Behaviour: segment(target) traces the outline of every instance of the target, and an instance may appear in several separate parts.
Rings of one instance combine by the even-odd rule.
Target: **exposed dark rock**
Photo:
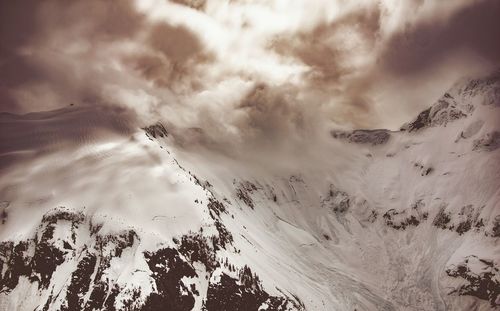
[[[52,244],[46,240],[42,236],[42,241],[37,244],[35,249],[35,253],[31,261],[31,280],[37,279],[39,281],[40,287],[44,288],[48,288],[51,279],[54,272],[56,268],[64,262],[64,253]]]
[[[89,228],[91,235],[97,235],[99,231],[100,231],[103,226],[103,224],[101,223],[96,223],[91,220],[89,220]]]
[[[495,92],[497,89],[496,85],[500,82],[500,71],[496,70],[486,77],[479,79],[470,79],[468,82],[459,92],[460,93],[467,96],[473,97],[481,93],[487,92],[491,90]],[[489,101],[485,104],[491,104]]]
[[[440,126],[445,126],[450,122],[467,117],[474,110],[474,106],[469,104],[458,104],[450,93],[444,93],[446,94],[432,106],[426,109],[419,114],[416,119],[404,125],[399,129],[402,131],[415,132],[426,128]]]
[[[59,249],[54,243],[53,239],[54,231],[59,221],[69,221],[76,225],[83,221],[82,214],[76,213],[59,208],[44,215],[35,238],[20,242],[15,245],[11,242],[2,242],[0,249],[0,260],[6,264],[6,270],[1,272],[3,276],[0,280],[0,289],[3,291],[10,291],[16,287],[19,281],[19,276],[25,276],[33,282],[37,282],[40,289],[47,289],[50,283],[53,274],[58,266],[62,264],[65,260],[66,248]],[[67,241],[63,241],[62,245],[68,245]],[[28,252],[30,248],[34,252]]]
[[[245,286],[238,284],[238,280],[230,277],[227,274],[223,273],[220,278],[220,282],[216,284],[212,283],[209,286],[207,294],[207,300],[205,304],[205,310],[210,311],[221,310],[219,311],[246,310],[257,310],[268,297],[258,288],[255,289],[251,288],[245,288]]]
[[[111,260],[112,258],[121,256],[125,248],[132,247],[137,237],[137,236],[134,230],[127,230],[114,235],[110,234],[102,236],[99,235],[95,237],[96,253],[100,255],[100,257],[94,279],[92,281],[90,297],[85,306],[85,310],[101,309],[105,305],[107,310],[115,310],[114,305],[116,297],[121,289],[116,286],[110,286],[109,282],[104,282],[103,278],[107,271],[111,266]]]
[[[450,223],[451,219],[450,214],[445,211],[445,207],[442,207],[435,217],[433,221],[433,225],[439,228],[444,229],[448,229],[448,224]]]
[[[195,262],[199,262],[205,265],[208,272],[211,272],[220,265],[219,264],[216,258],[215,252],[214,245],[210,246],[208,239],[200,233],[191,233],[191,234],[182,236],[179,248],[179,252],[187,258],[191,263]]]
[[[218,232],[218,234],[217,241],[214,243],[217,250],[219,246],[225,249],[228,244],[232,244],[233,240],[233,236],[232,235],[227,229],[223,223],[217,219],[216,221],[215,219],[215,225]]]
[[[433,221],[434,226],[444,230],[451,230],[456,232],[460,235],[462,235],[469,231],[473,230],[478,231],[485,227],[484,220],[478,217],[482,208],[475,208],[471,205],[467,205],[463,206],[459,212],[453,215],[446,211],[446,205],[442,205],[440,209],[436,215]]]
[[[326,197],[326,198],[321,201],[322,206],[330,209],[338,216],[342,216],[348,211],[351,206],[351,198],[348,193],[338,189],[333,185],[330,185],[330,188]]]
[[[463,207],[462,207],[461,211],[458,214],[459,221],[457,225],[456,224],[456,229],[455,231],[460,235],[461,235],[471,230],[474,222],[473,215],[475,211],[472,205],[467,205]]]
[[[368,221],[372,223],[374,223],[378,217],[378,212],[376,210],[372,210],[369,216],[368,217],[367,221]]]
[[[478,231],[485,227],[485,225],[483,220],[482,218],[478,220],[474,225],[474,226],[476,230],[477,231]]]
[[[142,310],[192,310],[195,300],[193,295],[192,288],[185,286],[181,279],[185,277],[196,277],[197,275],[193,267],[188,263],[181,259],[177,250],[170,248],[162,248],[157,251],[143,253],[147,263],[152,273],[151,277],[155,280],[157,291],[153,293],[148,297]]]
[[[460,235],[465,234],[463,233],[470,231],[472,227],[472,221],[469,219],[467,219],[459,223],[456,229],[456,232]]]
[[[104,260],[99,263],[97,272],[92,282],[93,284],[89,299],[86,304],[84,309],[85,311],[98,310],[106,305],[106,300],[109,287],[108,284],[103,281],[102,280],[105,270],[109,269],[109,260]]]
[[[214,199],[209,202],[219,236],[204,237],[201,232],[183,236],[178,240],[179,250],[172,248],[163,248],[156,251],[144,253],[144,258],[151,272],[150,276],[156,290],[137,305],[137,299],[141,296],[139,289],[123,289],[108,277],[112,258],[122,257],[124,249],[132,247],[138,238],[134,230],[127,230],[113,234],[99,235],[99,226],[89,223],[89,231],[92,235],[92,247],[86,246],[76,267],[71,273],[61,310],[116,310],[116,300],[119,294],[125,291],[128,298],[120,301],[126,310],[192,310],[194,303],[194,295],[201,295],[194,284],[185,285],[182,280],[186,277],[191,278],[198,277],[191,263],[199,262],[205,265],[210,274],[220,265],[216,257],[217,250],[232,242],[232,236],[216,216],[226,211],[223,204]],[[64,262],[67,256],[77,256],[73,251],[66,253],[62,251],[72,247],[66,240],[61,251],[57,246],[58,240],[54,240],[54,232],[61,221],[71,221],[82,225],[86,219],[79,214],[58,210],[45,215],[39,228],[39,234],[33,239],[15,244],[11,242],[1,242],[0,247],[0,291],[10,291],[17,286],[20,276],[27,276],[32,282],[37,281],[41,290],[48,290],[55,268]],[[286,310],[282,308],[288,299],[281,297],[271,297],[264,292],[257,277],[247,267],[240,275],[240,286],[246,290],[245,301],[253,299],[261,303],[266,300],[271,310]],[[54,302],[52,293],[47,300],[43,302],[43,309],[48,310]],[[228,269],[235,270],[233,264],[225,263]],[[249,290],[259,283],[257,291]],[[217,299],[227,299],[217,295]],[[33,253],[28,252],[30,248],[34,249]],[[89,300],[84,301],[85,296]]]
[[[56,209],[44,215],[35,237],[19,243],[7,242],[0,243],[0,292],[9,292],[18,286],[20,276],[25,276],[32,282],[37,282],[40,290],[46,292],[46,300],[40,302],[41,310],[48,310],[54,307],[55,302],[61,303],[60,311],[82,310],[88,311],[99,310],[192,310],[195,296],[201,295],[195,284],[184,284],[185,278],[199,278],[192,264],[198,262],[204,264],[208,272],[212,273],[220,267],[216,252],[232,243],[233,237],[221,221],[220,216],[227,212],[225,205],[213,198],[209,200],[208,207],[218,234],[206,237],[202,235],[203,231],[189,234],[177,239],[178,249],[166,247],[155,251],[147,251],[142,254],[149,271],[150,280],[154,291],[145,298],[140,288],[121,287],[111,272],[113,259],[123,257],[125,249],[132,248],[140,238],[134,230],[126,230],[114,233],[100,234],[101,225],[90,221],[82,214],[63,209]],[[279,296],[270,296],[263,289],[257,276],[247,267],[240,273],[237,286],[246,297],[237,304],[244,307],[248,301],[259,302],[258,307],[265,303],[269,310],[290,310],[296,305],[300,306],[299,301]],[[52,293],[52,276],[58,266],[69,260],[77,260],[76,267],[71,271],[65,287],[62,292]],[[83,245],[79,244],[80,237],[73,235],[82,230],[87,230],[91,238]],[[227,298],[225,290],[214,293],[211,298],[220,299],[223,305]],[[224,268],[235,273],[237,268],[226,260]],[[64,231],[65,236],[61,237],[61,228],[66,228],[68,220],[71,224],[69,232]],[[236,299],[240,292],[229,291],[230,296]],[[217,306],[218,302],[212,299],[209,304]],[[211,284],[212,292],[219,285]],[[120,309],[118,305],[118,297],[120,297]],[[215,308],[207,310],[221,310]]]
[[[497,215],[494,220],[493,223],[492,231],[491,235],[494,237],[500,237],[500,215]]]
[[[227,210],[223,203],[219,201],[213,197],[210,197],[207,205],[208,211],[209,209],[209,214],[213,221],[218,233],[218,237],[212,237],[213,243],[215,250],[217,250],[220,248],[226,248],[227,245],[232,243],[233,239],[232,235],[221,221],[220,215],[224,213],[227,214]]]
[[[189,7],[193,8],[193,9],[202,11],[204,10],[206,6],[207,0],[173,0],[172,2],[183,5]]]
[[[466,257],[464,261],[458,265],[454,265],[446,269],[447,275],[454,278],[460,278],[466,281],[466,283],[456,287],[449,294],[467,295],[476,297],[480,299],[489,301],[493,308],[500,306],[500,276],[499,267],[491,261],[478,258],[477,256],[472,255]]]
[[[220,216],[222,212],[223,213],[227,213],[227,211],[223,203],[213,198],[209,198],[209,202],[207,206],[208,210],[213,212],[218,216]]]
[[[374,130],[355,130],[351,132],[342,131],[338,130],[333,130],[330,132],[333,138],[346,140],[351,143],[362,144],[380,145],[387,143],[391,135],[389,131],[384,129],[378,129]]]
[[[42,219],[42,223],[50,224],[54,224],[58,222],[59,221],[65,220],[71,222],[75,224],[79,224],[83,222],[85,218],[84,214],[81,212],[77,212],[66,209],[63,207],[59,207],[48,212],[44,215]]]
[[[434,169],[432,167],[428,167],[423,173],[424,176],[426,176],[433,172]]]
[[[500,132],[496,131],[490,133],[488,133],[481,138],[477,139],[473,141],[473,146],[472,150],[474,151],[478,151],[482,150],[487,151],[493,151],[499,148],[500,146]]]
[[[74,235],[78,226],[84,223],[85,219],[84,215],[60,208],[45,213],[34,239],[28,239],[15,245],[11,242],[4,242],[0,244],[0,260],[5,263],[6,271],[1,271],[3,276],[0,280],[0,290],[9,292],[17,286],[20,276],[25,276],[32,282],[37,282],[40,290],[48,290],[52,280],[52,276],[58,266],[71,259],[76,255],[70,243],[75,241]],[[115,235],[93,236],[93,248],[85,250],[75,269],[71,274],[66,293],[66,297],[61,310],[88,310],[101,309],[106,305],[108,310],[113,310],[113,300],[119,292],[117,288],[111,288],[111,293],[107,283],[102,280],[104,274],[109,267],[112,258],[121,256],[123,249],[132,246],[137,236],[132,229]],[[67,232],[67,240],[54,239],[54,233],[61,221],[71,221],[71,232]],[[49,295],[49,299],[43,303],[45,309],[49,309],[52,303],[53,296]],[[85,305],[81,299],[81,297],[89,292],[89,299]],[[92,280],[91,277],[97,268],[95,276]],[[89,225],[89,230],[93,227]]]
[[[91,276],[95,270],[97,259],[95,255],[88,253],[86,253],[80,261],[76,269],[72,274],[70,284],[67,290],[66,301],[67,305],[61,309],[64,310],[78,310],[80,306],[83,306],[84,304],[82,297],[86,294],[89,289],[91,281]]]
[[[20,276],[30,276],[31,274],[30,259],[27,253],[28,249],[33,242],[34,241],[23,241],[16,244],[9,241],[0,243],[0,261],[2,270],[0,274],[0,292],[9,292],[17,286]]]
[[[209,311],[258,311],[261,307],[268,306],[265,310],[274,311],[283,311],[292,309],[297,310],[305,310],[299,301],[293,301],[285,297],[271,296],[263,290],[259,279],[246,265],[239,273],[238,278],[233,278],[222,272],[219,283],[210,283],[207,294],[207,300],[204,306],[204,310]]]
[[[161,123],[158,123],[144,128],[143,129],[148,135],[154,138],[161,137],[168,137],[168,133],[166,129]]]
[[[398,211],[394,209],[389,209],[386,213],[382,214],[386,225],[393,228],[397,230],[405,230],[409,226],[417,226],[423,221],[427,220],[429,214],[420,210],[425,206],[423,200],[418,200],[412,205],[408,211],[406,210]]]
[[[122,301],[123,307],[124,305],[123,310],[134,310],[139,309],[143,306],[137,302],[141,295],[141,291],[138,287],[134,289],[130,290],[125,290],[125,291],[127,298],[123,299]]]
[[[253,201],[251,197],[251,194],[258,189],[256,185],[253,183],[248,181],[239,182],[236,188],[236,195],[238,199],[242,201],[248,206],[253,209],[254,209],[254,205]]]
[[[421,176],[426,176],[430,174],[434,171],[434,168],[430,166],[427,166],[427,167],[419,163],[414,163],[414,167],[418,168],[420,171]]]
[[[123,231],[111,234],[101,235],[95,235],[95,247],[100,250],[107,250],[106,256],[113,257],[121,257],[124,249],[132,247],[135,242],[138,238],[137,233],[133,230],[123,230]]]
[[[111,289],[109,292],[104,304],[104,310],[116,310],[115,305],[116,298],[121,290],[119,286],[117,284],[113,284],[112,286],[111,284]]]
[[[400,130],[402,131],[406,131],[410,132],[417,131],[424,128],[429,127],[431,121],[430,120],[429,113],[430,115],[431,108],[428,108],[420,113],[415,120],[407,124],[403,125]]]
[[[4,207],[0,213],[0,220],[1,224],[5,224],[6,220],[7,222],[8,214],[5,208]]]

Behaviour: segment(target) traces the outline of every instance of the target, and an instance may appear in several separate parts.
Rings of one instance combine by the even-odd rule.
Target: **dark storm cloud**
[[[282,137],[289,133],[299,133],[303,131],[305,126],[305,115],[297,101],[297,89],[291,85],[287,85],[276,87],[272,87],[262,83],[259,83],[246,94],[237,108],[246,114],[237,125],[243,129],[243,132],[259,138],[273,140],[278,136]]]
[[[2,97],[2,111],[23,112],[58,108],[73,104],[110,105],[128,106],[109,97],[109,86],[123,90],[148,90],[148,80],[158,89],[167,88],[174,92],[186,93],[198,90],[203,82],[196,69],[200,65],[213,61],[214,56],[207,51],[197,35],[183,25],[172,25],[166,21],[152,21],[147,19],[144,13],[138,10],[133,0],[115,1],[90,0],[68,2],[57,0],[42,1],[20,1],[13,5],[2,1],[2,13],[10,18],[2,19],[2,56],[0,64],[4,77],[0,90]],[[155,107],[143,107],[139,104],[134,109],[151,111]],[[25,20],[30,22],[17,22]]]
[[[393,35],[385,47],[380,59],[385,69],[397,74],[417,74],[438,63],[458,51],[470,52],[494,64],[500,64],[500,1],[492,0],[484,0],[472,2],[455,13],[449,18],[425,20],[415,25],[409,25]]]
[[[305,85],[303,88],[314,89],[327,94],[319,100],[324,100],[329,96],[335,99],[335,107],[331,110],[330,119],[340,124],[347,123],[360,127],[368,127],[373,125],[374,120],[372,111],[373,107],[373,102],[366,93],[371,77],[367,68],[353,64],[353,56],[372,54],[378,42],[381,28],[382,8],[376,4],[356,10],[351,11],[330,22],[320,23],[310,31],[289,34],[284,36],[280,35],[271,42],[270,48],[286,57],[293,57],[308,67],[303,77]],[[349,43],[345,42],[351,36],[357,41]]]
[[[126,110],[129,128],[134,129],[162,119],[180,146],[198,145],[220,150],[244,148],[237,145],[308,140],[314,132],[331,127],[385,127],[390,122],[395,128],[431,103],[455,80],[477,67],[478,58],[490,63],[498,63],[500,29],[498,0],[480,1],[459,5],[427,1],[410,1],[396,5],[391,2],[335,2],[313,3],[297,1],[285,6],[264,2],[232,1],[222,4],[183,0],[151,2],[83,0],[67,2],[60,0],[34,1],[1,1],[0,91],[2,111],[25,112],[61,108],[73,104],[77,107],[119,107]],[[436,14],[433,8],[443,11]]]
[[[48,1],[43,1],[38,12],[38,18],[43,26],[43,30],[47,32],[57,31],[66,26],[68,30],[77,30],[78,26],[82,27],[78,35],[87,36],[89,40],[114,40],[131,38],[144,26],[145,16],[139,13],[135,8],[132,0],[114,1],[91,0],[85,1],[72,1],[50,0]]]
[[[237,157],[249,152],[256,152],[256,148],[277,148],[288,147],[306,138],[314,135],[314,119],[319,120],[317,107],[304,105],[298,88],[291,84],[271,86],[265,83],[255,83],[250,89],[244,92],[241,97],[231,106],[220,107],[216,109],[210,108],[198,108],[196,115],[198,127],[187,127],[182,124],[165,123],[174,141],[180,148],[191,150],[200,150],[207,149],[222,154]]]
[[[28,81],[40,78],[40,74],[32,64],[22,56],[18,54],[17,50],[29,41],[36,30],[36,16],[40,1],[14,1],[2,0],[0,3],[0,70],[2,77],[0,80],[0,107],[4,110],[16,111],[16,105],[15,100],[9,93],[9,89]]]
[[[172,89],[180,85],[189,89],[198,89],[202,83],[194,73],[198,65],[213,61],[213,55],[207,51],[198,36],[184,26],[173,26],[166,23],[160,23],[153,25],[148,37],[147,43],[153,48],[149,54],[144,52],[127,58],[126,63],[130,64],[134,70],[138,71],[143,77],[161,87],[166,87]]]
[[[380,27],[381,10],[378,6],[374,6],[347,13],[334,21],[327,23],[321,23],[311,31],[295,33],[285,36],[280,36],[271,42],[271,48],[283,55],[295,57],[306,65],[311,69],[307,74],[306,78],[312,80],[314,83],[321,82],[329,83],[337,81],[354,70],[349,62],[349,56],[356,52],[357,46],[351,47],[347,47],[341,38],[337,37],[343,33],[349,33],[360,36],[364,43],[372,47],[375,43]]]
[[[488,64],[493,68],[500,64],[500,2],[492,0],[484,0],[459,5],[414,1],[395,7],[385,6],[381,3],[351,10],[330,22],[320,23],[311,30],[277,36],[271,43],[271,49],[285,57],[293,57],[308,68],[303,77],[307,88],[327,92],[334,101],[331,119],[340,124],[349,124],[355,127],[376,127],[395,126],[383,124],[389,117],[403,122],[429,105],[454,82],[464,76],[478,74]],[[405,106],[397,107],[400,114],[391,114],[391,106]],[[390,113],[383,117],[375,110],[382,109]],[[441,14],[428,14],[437,8]],[[398,84],[397,90],[389,87]],[[429,81],[435,81],[433,88]]]
[[[150,44],[159,51],[175,63],[184,63],[198,54],[203,50],[202,45],[194,34],[182,26],[172,26],[162,22],[154,27],[150,34]]]
[[[28,85],[32,86],[36,84],[43,85],[47,92],[51,92],[61,95],[65,93],[73,93],[68,100],[67,105],[75,101],[85,102],[85,98],[96,98],[98,94],[87,94],[92,90],[84,82],[73,79],[80,74],[64,64],[64,56],[58,55],[58,49],[79,40],[95,47],[99,47],[99,41],[108,42],[132,37],[141,27],[144,17],[132,8],[132,1],[101,1],[97,0],[68,2],[59,0],[37,1],[19,0],[21,1],[1,1],[0,8],[0,70],[2,74],[0,89],[2,111],[20,112],[27,111],[13,93],[18,89]],[[49,46],[49,42],[63,32],[65,36],[59,46]],[[55,103],[46,103],[38,102],[39,110],[58,105]],[[28,110],[37,110],[36,103],[31,104],[27,103]],[[52,55],[45,55],[40,59],[43,53],[48,52]],[[77,58],[71,61],[82,61]]]
[[[0,170],[20,161],[34,158],[52,150],[73,149],[85,144],[109,138],[131,134],[130,122],[134,117],[128,110],[118,107],[104,107],[96,106],[78,107],[74,106],[46,112],[37,112],[20,115],[7,113],[0,113]]]

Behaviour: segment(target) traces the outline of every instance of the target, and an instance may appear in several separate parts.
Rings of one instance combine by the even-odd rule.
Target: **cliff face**
[[[103,224],[90,219],[83,214],[62,208],[57,208],[44,215],[35,235],[31,238],[17,242],[3,242],[0,246],[0,262],[3,266],[1,283],[3,293],[9,298],[31,292],[31,306],[43,310],[165,310],[192,310],[196,305],[196,309],[217,310],[257,309],[264,304],[275,310],[301,309],[300,303],[285,296],[271,296],[263,289],[259,279],[247,265],[236,269],[227,260],[223,261],[216,257],[217,251],[231,249],[231,235],[224,231],[207,239],[201,232],[186,234],[171,242],[159,241],[156,248],[148,250],[142,249],[142,238],[133,228],[111,233],[102,233]],[[21,303],[18,308],[28,308],[28,304]],[[237,251],[233,246],[232,251]]]
[[[30,165],[5,169],[1,177],[0,274],[0,310],[472,310],[488,310],[500,307],[500,139],[500,76],[494,75],[485,78],[461,82],[399,131],[374,130],[332,131],[325,160],[288,171],[220,170],[204,167],[197,170],[198,162],[177,153],[166,128],[159,123],[133,134],[132,139],[88,143],[72,153],[48,153],[31,159]],[[6,116],[0,120],[15,128],[15,120]],[[58,123],[45,114],[42,122]],[[30,120],[22,120],[23,127],[36,117],[30,114]],[[64,112],[57,111],[57,119],[64,118]]]

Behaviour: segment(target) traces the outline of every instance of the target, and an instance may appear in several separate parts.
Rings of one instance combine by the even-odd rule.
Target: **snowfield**
[[[96,113],[86,108],[71,107],[55,111],[20,116],[0,114],[0,202],[0,310],[398,310],[494,310],[500,307],[500,73],[481,79],[465,79],[459,82],[428,109],[397,131],[382,130],[326,131],[324,136],[312,139],[319,145],[314,151],[302,150],[283,156],[283,162],[274,158],[251,163],[189,152],[177,147],[165,127],[160,123],[128,134],[120,120],[107,118],[106,110]],[[95,122],[110,124],[106,131],[94,132]]]

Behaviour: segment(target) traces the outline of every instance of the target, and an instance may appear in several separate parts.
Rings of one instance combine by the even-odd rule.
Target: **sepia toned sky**
[[[162,120],[181,146],[197,144],[217,149],[230,143],[270,143],[304,139],[330,128],[396,128],[433,102],[461,77],[488,73],[500,66],[500,0],[410,0],[406,1],[288,0],[265,1],[261,0],[153,0],[131,1],[78,0],[74,1],[50,0],[0,0],[0,111],[20,114],[72,106],[109,107],[127,119],[130,127],[142,126]]]

